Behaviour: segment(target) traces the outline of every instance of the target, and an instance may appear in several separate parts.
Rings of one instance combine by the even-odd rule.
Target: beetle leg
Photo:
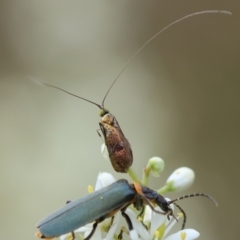
[[[139,213],[137,216],[137,219],[141,222],[145,229],[148,230],[148,228],[143,222],[143,220],[142,220],[145,209],[145,205],[143,204],[143,200],[141,195],[139,193],[136,198],[136,202],[133,204],[136,209],[141,211]]]
[[[122,227],[118,236],[118,239],[121,240],[123,236],[124,231],[125,233],[128,234],[129,234],[129,231],[124,227]]]
[[[71,232],[72,238],[72,240],[76,239],[75,238],[75,233],[73,232]]]
[[[143,216],[145,209],[145,207],[144,204],[140,212],[137,217],[138,221],[140,221],[143,226],[146,230],[148,230],[148,226],[143,222]]]
[[[93,228],[89,235],[83,240],[89,240],[93,235],[99,223],[105,220],[105,217],[100,217],[102,218],[97,219],[93,225]]]
[[[129,217],[125,212],[125,208],[123,211],[122,209],[122,215],[125,219],[127,223],[129,230],[129,231],[133,230],[133,226],[131,221]]]
[[[143,206],[140,212],[137,217],[138,218],[142,218],[143,215],[145,210],[145,206]]]
[[[114,216],[112,216],[111,219],[109,226],[107,228],[107,232],[108,232],[113,224],[114,220]]]
[[[96,220],[94,224],[93,223],[93,228],[89,235],[83,240],[89,240],[93,235],[98,225],[101,221]]]

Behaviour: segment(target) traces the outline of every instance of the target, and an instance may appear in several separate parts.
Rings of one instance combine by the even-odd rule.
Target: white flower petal
[[[93,226],[94,222],[87,224],[84,226],[79,228],[74,231],[75,235],[77,233],[83,233],[85,239],[89,234],[90,234],[93,228]],[[99,231],[99,228],[97,228],[94,234],[94,236],[97,230]],[[60,239],[62,240],[62,235]],[[65,235],[65,236],[69,236],[67,235],[69,234]],[[92,237],[91,239],[93,239]],[[101,239],[100,237],[99,239]]]
[[[150,240],[150,236],[147,230],[143,227],[142,223],[137,220],[137,216],[132,210],[128,209],[127,208],[126,213],[129,217],[130,218],[133,225],[133,229],[141,236],[141,239],[148,240]]]
[[[69,233],[67,234],[65,234],[60,236],[60,240],[63,240],[68,237]]]
[[[114,219],[113,223],[110,228],[105,238],[103,239],[106,240],[112,240],[114,235],[115,234],[119,223],[121,218],[121,214],[120,211],[114,215]]]
[[[86,225],[75,230],[74,232],[76,233],[80,232],[78,233],[83,232],[87,232],[85,231],[91,232],[91,231],[93,227],[93,224],[95,223],[88,223],[90,224],[86,224]]]
[[[139,238],[137,233],[134,229],[129,232],[130,238],[132,240],[139,240]]]
[[[97,181],[95,187],[95,191],[96,191],[115,182],[115,180],[113,176],[112,175],[112,174],[105,172],[101,173],[100,172],[97,178]]]
[[[170,220],[167,220],[167,224],[166,225],[167,227],[164,233],[163,238],[165,237],[177,222],[177,221],[179,218],[178,216],[176,221],[176,219],[172,219],[172,222],[170,218]]]
[[[167,216],[162,214],[158,213],[152,211],[152,217],[150,231],[150,233],[151,239],[154,235],[156,230],[157,230],[163,223],[164,225],[167,220]],[[157,206],[155,209],[156,210],[160,212],[164,212],[160,209],[161,208]]]
[[[197,239],[200,235],[200,233],[193,229],[186,229],[182,230],[178,232],[173,234],[166,238],[163,239],[165,240],[192,240]],[[184,233],[185,237],[183,239],[183,235]]]
[[[152,218],[152,211],[150,207],[148,206],[150,205],[146,205],[145,210],[143,221],[146,225],[147,224],[151,222]]]

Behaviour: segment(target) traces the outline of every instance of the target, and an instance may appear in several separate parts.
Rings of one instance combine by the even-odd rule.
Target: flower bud
[[[163,171],[165,163],[164,163],[163,159],[162,159],[159,157],[153,157],[149,159],[148,164],[146,168],[147,171],[152,173],[151,174],[155,177],[159,177],[160,173]]]
[[[193,170],[187,167],[182,167],[177,169],[169,176],[169,177],[166,182],[166,184],[168,187],[168,191],[180,191],[184,190],[188,188],[192,185],[194,181],[195,175]]]

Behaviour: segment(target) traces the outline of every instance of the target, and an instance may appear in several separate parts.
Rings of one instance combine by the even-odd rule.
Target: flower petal
[[[163,224],[167,225],[166,224],[167,220],[168,220],[166,215],[165,215],[158,213],[152,211],[152,217],[150,231],[149,230],[151,238],[154,236],[156,230]],[[157,206],[155,209],[156,210],[160,212],[164,212],[160,209],[161,208]]]
[[[112,174],[105,172],[101,173],[100,172],[97,178],[97,181],[95,187],[95,191],[96,191],[115,182],[115,180]]]
[[[114,219],[112,224],[105,238],[103,239],[106,240],[112,240],[117,228],[121,218],[121,213],[119,212],[114,215]]]
[[[132,240],[140,240],[136,231],[134,229],[129,232],[130,238]]]
[[[186,229],[182,230],[178,232],[173,234],[166,238],[163,239],[165,240],[193,240],[199,237],[200,235],[200,233],[193,229]]]
[[[167,226],[163,236],[163,239],[169,232],[177,222],[177,221],[179,218],[178,216],[176,221],[176,219],[173,219],[167,220],[167,225],[166,223]]]
[[[152,211],[150,207],[148,206],[150,205],[146,205],[144,215],[143,221],[145,224],[149,224],[151,222],[152,218]]]
[[[144,227],[141,222],[137,220],[137,216],[132,210],[128,209],[125,211],[126,213],[129,217],[130,218],[133,225],[133,229],[141,236],[141,239],[148,240],[150,240],[151,239],[149,234],[147,230]]]

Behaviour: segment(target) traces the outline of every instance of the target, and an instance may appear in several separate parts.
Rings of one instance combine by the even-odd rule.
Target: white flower
[[[153,212],[149,206],[146,206],[145,213],[143,221],[146,226],[150,226],[150,227],[147,231],[145,227],[143,227],[142,223],[137,220],[136,219],[136,214],[128,208],[126,212],[129,216],[133,224],[133,227],[137,232],[142,240],[192,240],[198,238],[199,234],[196,230],[192,229],[185,229],[171,235],[167,236],[169,232],[175,224],[178,221],[172,217],[171,216],[169,221],[167,217],[168,216]],[[158,207],[154,208],[158,211],[163,211]],[[172,210],[173,209],[173,205],[171,205]]]
[[[91,240],[99,240],[103,239],[102,234],[103,233],[102,229],[110,228],[105,237],[104,240],[112,240],[114,235],[117,231],[118,224],[121,218],[121,214],[122,213],[118,212],[114,215],[114,219],[112,225],[111,222],[111,218],[105,219],[102,223],[98,224],[97,228],[91,238]],[[96,191],[115,182],[114,178],[111,174],[104,172],[103,173],[99,173],[95,187],[95,191]],[[92,223],[86,224],[85,226],[81,227],[74,231],[75,235],[77,233],[83,233],[83,237],[85,238],[89,235],[92,230],[94,222]],[[63,235],[60,238],[60,240],[68,239],[70,233]]]
[[[112,174],[105,172],[101,173],[100,172],[97,178],[97,181],[95,187],[95,191],[96,191],[115,182],[115,180],[113,176],[112,175]]]
[[[200,234],[196,230],[192,229],[185,229],[175,233],[169,236],[169,233],[172,228],[176,223],[179,217],[175,218],[171,216],[167,217],[166,215],[154,212],[147,204],[143,218],[140,222],[137,217],[139,215],[128,207],[125,212],[129,217],[132,223],[133,229],[129,231],[129,236],[131,240],[192,240],[196,239]],[[168,179],[165,187],[171,190],[168,191],[178,191],[186,188],[190,186],[194,179],[194,171],[186,167],[182,167],[174,171]],[[114,216],[113,224],[111,221],[111,218],[106,219],[98,225],[92,237],[91,236],[91,240],[110,240],[114,239],[114,235],[119,231],[119,223],[122,218],[120,210]],[[107,173],[99,173],[95,187],[95,191],[96,191],[116,181],[111,174]],[[85,225],[74,231],[76,233],[74,234],[81,233],[84,239],[91,233],[93,226],[94,222]],[[161,166],[158,164],[162,162],[158,158],[156,162],[153,158],[153,166],[154,162],[159,166],[158,171],[159,173]],[[69,234],[60,237],[61,240],[63,240],[70,236]],[[160,212],[164,212],[158,205],[155,209]],[[174,204],[169,205],[173,211]],[[103,232],[106,235],[103,238]],[[162,169],[163,169],[164,164],[163,162]]]
[[[166,182],[166,184],[168,187],[168,191],[181,191],[186,189],[190,187],[194,181],[195,177],[194,171],[191,169],[187,167],[182,167],[177,169],[169,176],[169,177]]]
[[[167,227],[171,221],[172,217],[171,216],[169,221],[166,215],[165,215],[153,212],[149,206],[146,206],[145,211],[145,213],[143,219],[143,223],[138,220],[137,219],[137,215],[133,211],[128,208],[126,211],[126,213],[130,218],[133,225],[133,230],[134,228],[142,240],[150,240],[154,239],[155,240],[162,239],[163,236]],[[154,209],[161,212],[163,212],[163,210],[158,207],[158,206]],[[143,225],[144,222],[144,225],[148,227],[148,231]],[[172,207],[173,203],[171,206]]]

